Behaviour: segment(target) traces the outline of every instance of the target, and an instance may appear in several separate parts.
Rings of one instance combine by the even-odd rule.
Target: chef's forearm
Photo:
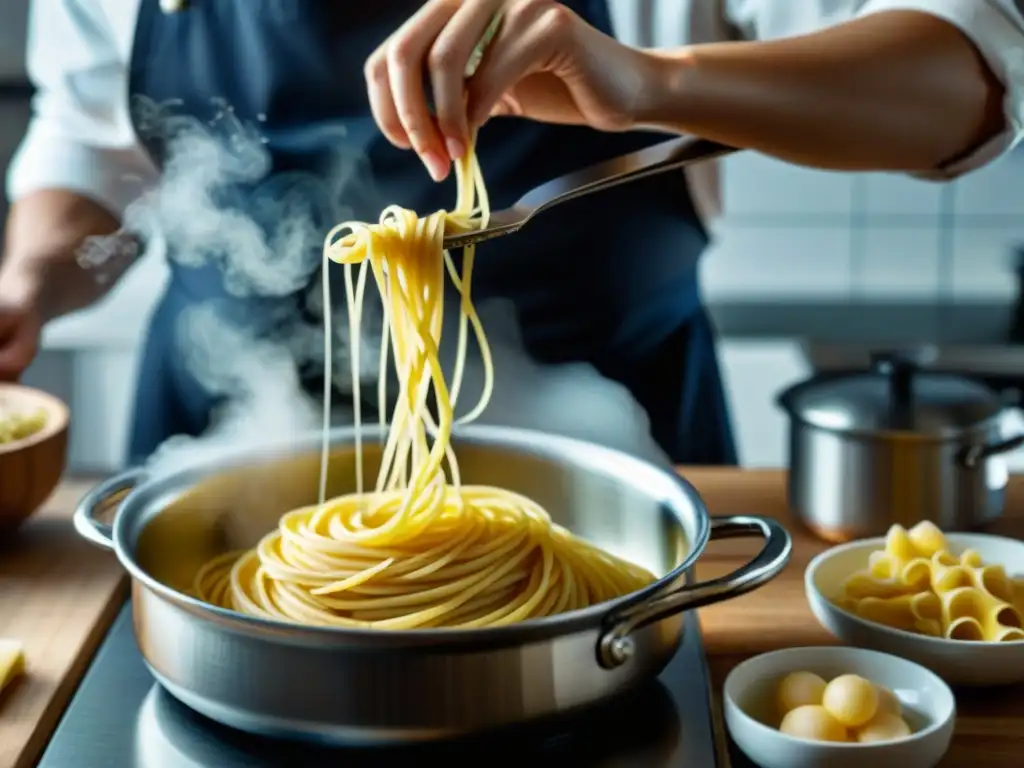
[[[37,307],[45,321],[85,307],[104,295],[131,263],[137,249],[133,239],[125,237],[112,251],[107,262],[96,267],[84,267],[81,258],[83,246],[90,238],[106,236],[118,231],[118,220],[99,204],[79,194],[65,190],[44,190],[27,195],[12,206],[6,225],[3,257],[0,263],[0,298],[9,301],[29,301]]]
[[[898,11],[874,14],[806,36],[763,42],[712,44],[656,54],[661,76],[638,121],[646,125],[702,136],[809,166],[845,170],[931,171],[970,152],[1004,128],[1003,88],[971,42],[949,23],[923,13]]]

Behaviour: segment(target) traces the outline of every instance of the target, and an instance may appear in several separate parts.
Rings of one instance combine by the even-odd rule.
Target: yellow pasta
[[[985,565],[980,556],[975,550],[967,550],[961,555],[960,562],[969,568],[968,572],[972,585],[981,590],[987,591],[1002,601],[1009,603],[1015,603],[1015,589],[1013,580],[1006,573],[1005,568],[1001,565]]]
[[[913,591],[898,578],[884,577],[878,577],[869,572],[857,572],[847,579],[844,586],[844,597],[856,600],[869,598],[884,599],[892,598],[909,594]]]
[[[961,564],[960,560],[947,551],[935,552],[931,559],[931,586],[934,591],[939,594],[963,587],[971,585],[971,578],[969,574],[969,567]]]
[[[16,640],[0,637],[0,693],[4,692],[11,683],[25,673],[25,652],[22,643]]]
[[[899,525],[894,525],[890,527],[885,538],[885,551],[890,557],[900,561],[906,561],[918,556],[918,553],[913,543],[907,530]]]
[[[871,553],[867,570],[852,574],[846,581],[844,587],[844,595],[849,598],[859,599],[868,597],[877,598],[891,598],[906,595],[913,595],[928,587],[931,577],[931,565],[927,559],[915,556],[905,560],[884,550]]]
[[[6,444],[25,439],[39,432],[47,425],[47,414],[45,410],[40,408],[30,412],[15,410],[6,410],[0,404],[0,445]]]
[[[483,396],[462,421],[476,419],[489,398],[493,372],[486,337],[470,299],[473,247],[465,248],[461,275],[442,244],[445,230],[467,230],[487,224],[489,205],[477,159],[472,152],[457,164],[458,200],[453,213],[441,211],[424,218],[393,205],[384,211],[378,225],[340,224],[326,237],[324,254],[325,328],[331,328],[327,275],[328,259],[343,264],[349,315],[350,339],[359,339],[360,316],[368,275],[372,277],[386,309],[378,397],[384,415],[386,370],[389,358],[395,367],[400,387],[388,427],[381,465],[373,491],[362,491],[362,448],[357,428],[356,493],[325,499],[328,447],[326,427],[330,404],[330,334],[326,332],[325,425],[319,503],[284,514],[278,527],[249,552],[226,554],[208,563],[195,578],[194,593],[208,602],[254,616],[313,625],[392,629],[496,626],[581,608],[633,592],[655,580],[650,572],[594,547],[553,522],[547,512],[530,499],[500,488],[461,485],[457,460],[450,444],[470,327],[480,346],[486,374]],[[438,360],[445,274],[460,294],[457,361],[451,382],[446,382]],[[357,427],[360,417],[358,344],[353,343],[352,365]]]
[[[929,558],[937,552],[947,548],[945,537],[940,529],[929,521],[924,521],[912,527],[908,533],[908,537],[915,550],[921,557]]]
[[[943,534],[935,525],[925,522],[907,530],[898,525],[891,526],[882,549],[871,553],[866,568],[848,576],[835,602],[838,606],[867,620],[909,632],[954,640],[1001,642],[1024,640],[1024,592],[1021,581],[1010,577],[1002,565],[985,564],[978,551],[967,549],[958,557],[951,552]]]
[[[932,592],[920,592],[912,595],[906,594],[888,598],[868,597],[854,601],[852,611],[863,618],[897,628],[934,636],[942,636],[941,613],[941,600]]]

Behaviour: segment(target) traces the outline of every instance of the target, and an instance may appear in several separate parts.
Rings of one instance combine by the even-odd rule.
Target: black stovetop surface
[[[40,763],[38,768],[247,768],[317,766],[418,766],[442,761],[450,766],[522,765],[526,767],[601,768],[716,768],[717,762],[710,707],[709,677],[696,615],[687,616],[683,646],[655,683],[593,711],[559,722],[543,723],[466,740],[402,748],[332,748],[260,738],[221,726],[186,708],[157,685],[146,668],[135,644],[129,607],[123,609],[71,703]]]

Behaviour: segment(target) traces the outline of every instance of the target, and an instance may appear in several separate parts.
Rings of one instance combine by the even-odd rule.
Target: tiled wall
[[[948,298],[966,300],[1010,297],[1015,291],[1011,269],[1013,249],[1024,246],[1024,148],[953,183],[939,184],[888,174],[840,174],[802,169],[754,154],[734,156],[725,161],[723,179],[726,213],[716,226],[716,243],[703,262],[704,289],[710,298],[790,298],[920,299]]]

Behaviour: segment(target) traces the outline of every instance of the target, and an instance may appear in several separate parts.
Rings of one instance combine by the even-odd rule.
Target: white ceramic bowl
[[[805,589],[810,608],[820,623],[844,643],[862,648],[870,648],[903,657],[927,667],[954,685],[997,685],[1024,681],[1024,642],[989,643],[976,641],[955,641],[919,635],[867,621],[838,607],[832,600],[839,596],[843,582],[851,574],[866,567],[870,553],[884,547],[884,538],[875,538],[856,541],[829,549],[812,560],[805,573]],[[986,563],[1003,565],[1010,576],[1024,576],[1024,542],[1004,537],[982,534],[950,533],[945,535],[951,551],[958,555],[965,549],[976,549]]]
[[[835,646],[790,648],[753,657],[734,668],[725,681],[723,703],[726,724],[732,738],[747,757],[764,768],[929,768],[936,765],[948,748],[955,725],[955,701],[952,691],[939,677],[921,666],[891,655],[860,649]],[[796,738],[777,731],[779,715],[776,710],[775,697],[778,684],[785,675],[795,671],[810,671],[828,680],[843,674],[856,674],[891,689],[901,702],[904,716],[913,733],[905,739],[868,744],[820,742]]]

